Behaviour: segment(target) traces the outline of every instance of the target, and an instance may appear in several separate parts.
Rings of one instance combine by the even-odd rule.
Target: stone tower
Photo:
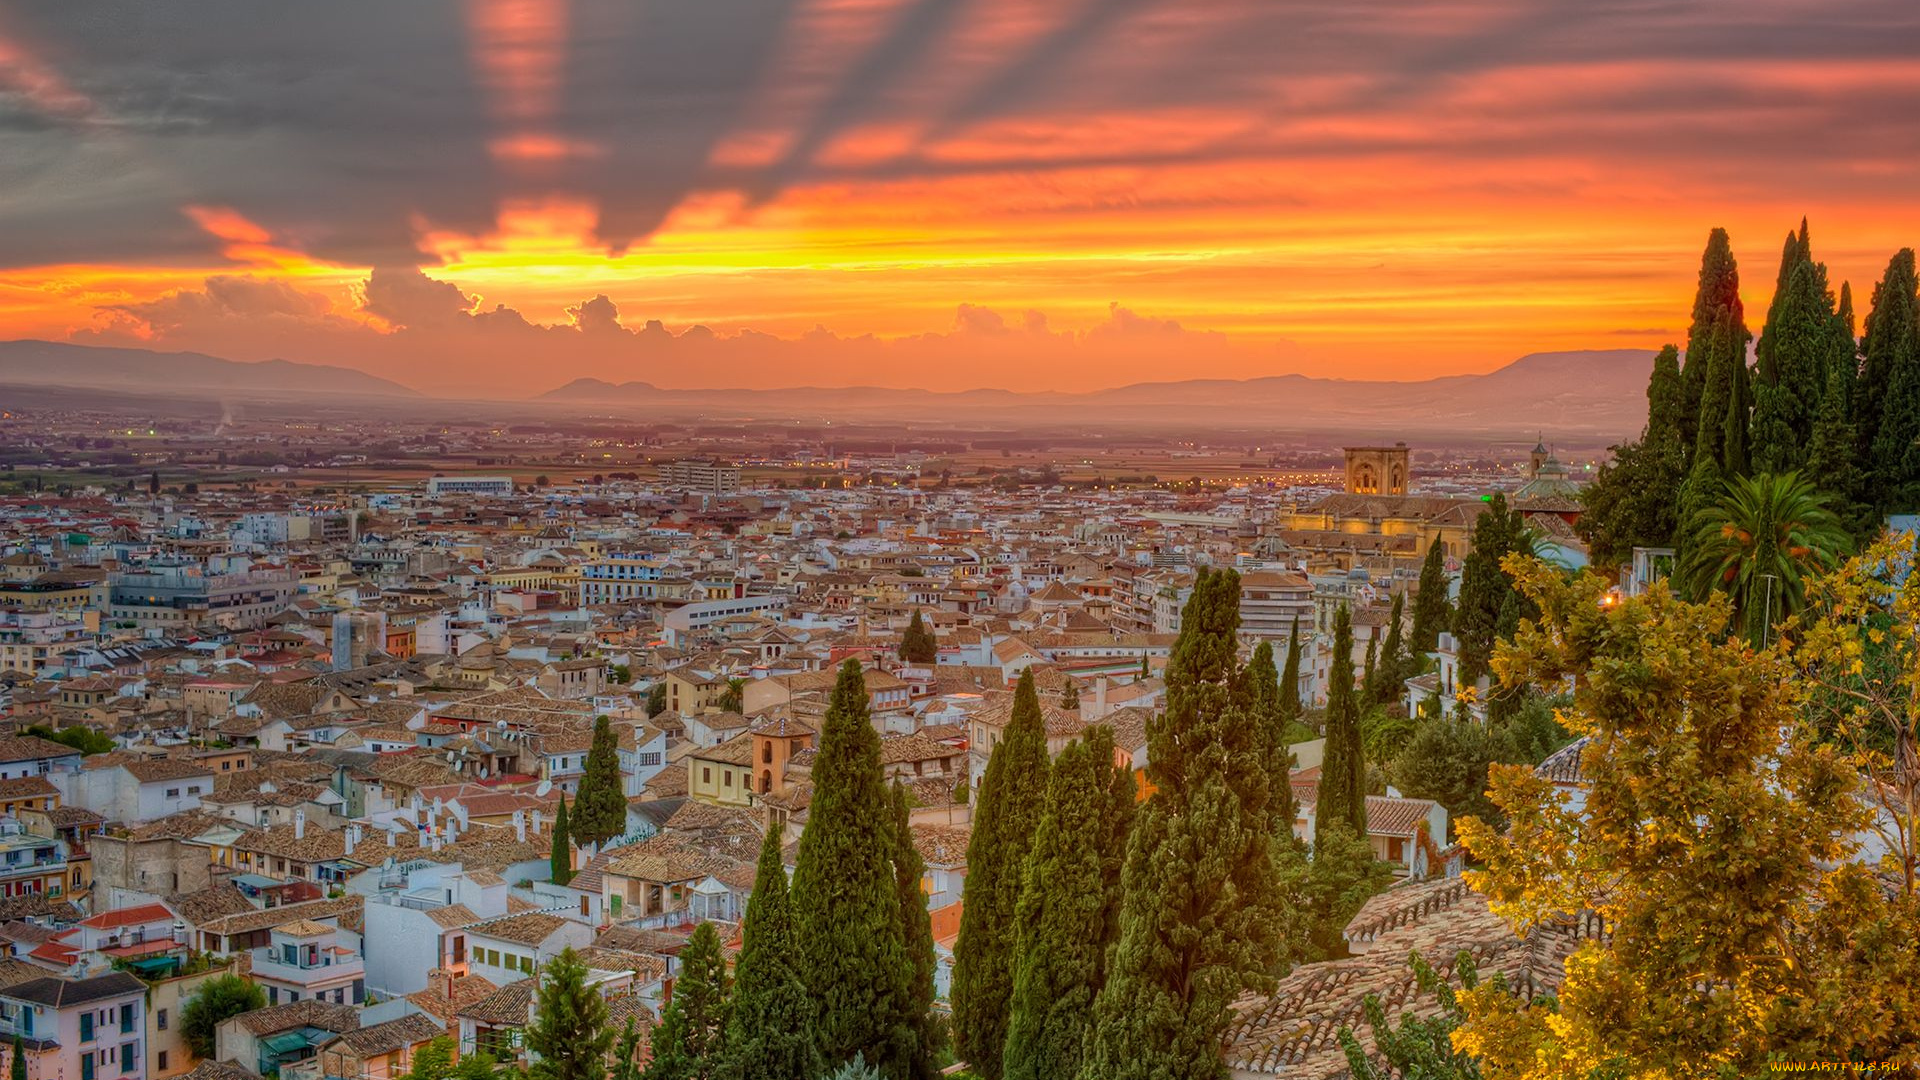
[[[1383,495],[1404,495],[1408,493],[1410,452],[1405,442],[1398,442],[1392,446],[1360,447],[1344,447],[1346,492],[1354,494]]]

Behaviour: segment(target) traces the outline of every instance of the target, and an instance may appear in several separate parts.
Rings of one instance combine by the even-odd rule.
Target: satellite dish
[[[549,794],[552,788],[552,781],[544,780],[536,787],[535,796],[543,798]]]

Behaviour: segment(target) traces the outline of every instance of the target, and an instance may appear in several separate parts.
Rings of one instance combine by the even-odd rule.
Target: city
[[[471,0],[0,4],[0,764],[0,1067],[17,1080],[1718,1080],[1807,1072],[1920,1076],[1920,213],[1913,202],[1920,10],[1909,5],[1407,4],[1104,0],[1047,5],[933,0]]]

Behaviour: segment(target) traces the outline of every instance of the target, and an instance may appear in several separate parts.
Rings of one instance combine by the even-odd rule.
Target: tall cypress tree
[[[1024,882],[1017,910],[1019,939],[1011,1016],[1003,1062],[1007,1080],[1050,1080],[1074,1077],[1079,1070],[1096,998],[1106,980],[1106,962],[1116,919],[1117,891],[1109,886],[1110,867],[1119,863],[1126,829],[1113,818],[1132,813],[1132,793],[1115,788],[1112,729],[1098,724],[1063,751],[1053,765],[1041,817],[1023,873]]]
[[[1476,520],[1470,537],[1471,549],[1463,567],[1461,588],[1452,628],[1458,651],[1458,680],[1463,687],[1471,687],[1488,672],[1502,602],[1514,586],[1500,565],[1506,555],[1520,548],[1526,529],[1520,512],[1509,507],[1503,493],[1494,493]]]
[[[1299,719],[1303,711],[1300,695],[1300,684],[1301,646],[1299,622],[1297,615],[1291,622],[1287,655],[1281,677],[1278,702],[1283,731]]]
[[[1354,687],[1350,614],[1344,604],[1336,611],[1330,665],[1324,748],[1315,815],[1315,845],[1328,829],[1342,822],[1358,835],[1366,835],[1365,770],[1360,729],[1360,710]]]
[[[1585,511],[1575,525],[1597,565],[1609,567],[1627,563],[1635,546],[1671,546],[1678,531],[1677,507],[1687,471],[1690,444],[1683,441],[1684,396],[1677,347],[1668,344],[1656,355],[1648,388],[1649,418],[1640,440],[1614,445],[1611,459],[1580,495]]]
[[[1860,542],[1870,535],[1871,511],[1867,505],[1866,474],[1857,455],[1860,442],[1854,415],[1859,367],[1850,286],[1843,282],[1832,331],[1833,342],[1822,395],[1812,429],[1805,474],[1815,479],[1832,497],[1834,509]]]
[[[894,832],[890,799],[882,776],[879,736],[871,721],[861,665],[850,659],[841,667],[825,716],[812,770],[814,786],[808,826],[802,836],[791,894],[802,969],[816,1008],[816,1044],[830,1068],[860,1055],[890,1080],[910,1080],[919,1073],[916,1060],[901,1048],[912,1036],[900,1030],[900,1019],[908,1013],[913,970],[900,934],[901,920],[892,861]]]
[[[1287,739],[1288,720],[1281,706],[1281,690],[1270,643],[1263,640],[1256,647],[1243,673],[1251,716],[1266,730],[1265,749],[1269,759],[1267,767],[1273,783],[1273,796],[1269,801],[1271,830],[1274,836],[1283,836],[1290,832],[1295,811],[1289,779],[1293,760]]]
[[[901,659],[915,663],[934,663],[939,653],[937,640],[926,626],[920,610],[916,608],[912,614],[909,626],[903,634],[898,653]]]
[[[824,1071],[812,1030],[813,1010],[806,986],[796,966],[799,949],[794,930],[788,884],[782,858],[782,830],[777,826],[769,829],[762,846],[752,892],[742,926],[742,948],[735,966],[735,981],[725,1054],[719,1076],[724,1080],[808,1080]]]
[[[625,833],[627,804],[618,758],[618,742],[607,715],[596,716],[592,740],[576,795],[571,826],[573,837],[584,843],[601,843]]]
[[[1773,474],[1804,469],[1815,422],[1827,388],[1827,370],[1843,361],[1833,297],[1827,290],[1825,268],[1805,258],[1788,273],[1783,295],[1776,298],[1763,336],[1754,378],[1756,399],[1753,423],[1754,471]]]
[[[1860,411],[1860,421],[1870,425],[1870,462],[1875,508],[1880,514],[1911,509],[1920,504],[1920,298],[1917,294],[1914,250],[1902,249],[1891,261],[1875,292],[1864,330],[1862,379],[1865,405]]]
[[[1447,628],[1450,612],[1449,585],[1445,569],[1445,554],[1441,540],[1436,537],[1429,545],[1418,581],[1410,640],[1411,651],[1419,659],[1437,648],[1438,635]]]
[[[555,885],[567,885],[573,875],[571,855],[570,826],[566,801],[563,795],[560,800],[551,837],[550,864],[550,878]]]
[[[1220,1076],[1219,1044],[1231,1017],[1230,1004],[1244,990],[1271,986],[1271,974],[1297,947],[1275,867],[1276,842],[1267,828],[1271,782],[1259,746],[1259,725],[1250,721],[1235,690],[1239,584],[1236,572],[1202,571],[1182,615],[1182,629],[1166,668],[1167,708],[1148,725],[1148,773],[1156,792],[1137,813],[1128,848],[1119,936],[1106,985],[1097,999],[1095,1024],[1078,1074],[1081,1080],[1161,1080]]]
[[[1028,668],[1017,683],[1010,719],[1002,742],[992,749],[980,788],[968,850],[968,869],[951,992],[957,1049],[973,1071],[988,1080],[1000,1078],[1011,999],[1017,937],[1015,918],[1023,864],[1044,800],[1048,763],[1045,726],[1032,673]]]
[[[921,885],[926,873],[925,863],[914,842],[910,824],[911,810],[907,788],[897,782],[892,789],[895,888],[899,899],[902,942],[913,971],[900,1028],[911,1035],[914,1045],[907,1051],[914,1080],[930,1080],[936,1073],[931,1055],[934,1040],[932,1008],[934,999],[936,966],[927,896]]]
[[[1381,646],[1371,704],[1388,704],[1396,700],[1404,690],[1404,680],[1412,675],[1405,649],[1402,628],[1405,592],[1396,592],[1391,605],[1387,634]]]
[[[1696,442],[1700,418],[1706,414],[1716,426],[1724,417],[1724,400],[1709,410],[1703,405],[1718,350],[1711,343],[1722,310],[1739,311],[1738,271],[1727,232],[1719,227],[1711,231],[1702,259],[1688,336],[1685,364],[1681,371],[1682,443],[1691,452]]]
[[[532,1020],[526,1030],[526,1045],[538,1058],[527,1071],[531,1080],[606,1080],[606,1056],[616,1034],[607,1023],[607,1006],[598,991],[587,983],[587,969],[570,946],[544,965]]]
[[[698,923],[680,957],[680,970],[652,1040],[652,1059],[642,1076],[644,1080],[708,1080],[719,1075],[725,1058],[725,1039],[729,1024],[730,994],[725,961],[717,933],[710,921]]]

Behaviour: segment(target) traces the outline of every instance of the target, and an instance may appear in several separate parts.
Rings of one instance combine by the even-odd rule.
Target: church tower
[[[1346,492],[1353,494],[1402,496],[1408,493],[1410,450],[1404,442],[1398,442],[1390,447],[1344,447],[1346,462],[1345,474]]]

